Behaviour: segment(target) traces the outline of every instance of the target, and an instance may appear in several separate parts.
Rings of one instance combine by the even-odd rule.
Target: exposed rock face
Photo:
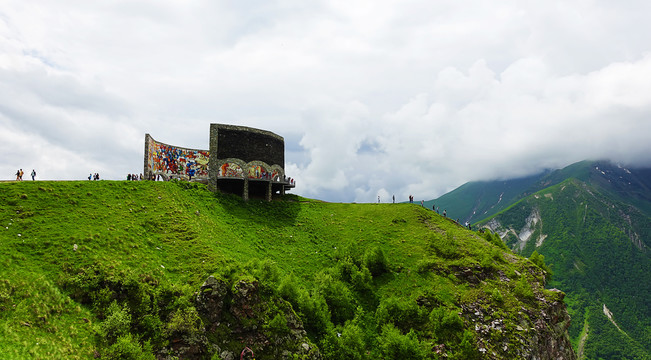
[[[214,324],[218,322],[221,316],[224,305],[224,300],[228,293],[228,284],[222,280],[218,280],[212,276],[209,276],[201,287],[196,297],[195,303],[198,313],[210,323]]]
[[[311,343],[301,321],[292,310],[291,305],[282,299],[262,293],[258,281],[240,280],[231,285],[226,281],[209,276],[197,293],[195,299],[195,307],[202,322],[201,333],[173,340],[170,346],[159,353],[158,358],[164,359],[176,357],[186,359],[239,359],[242,352],[248,346],[258,359],[293,359],[297,356],[302,359],[321,359],[321,355],[317,347]],[[280,329],[272,328],[271,322]]]
[[[535,330],[535,334],[529,337],[530,350],[528,358],[544,360],[561,359],[567,359],[572,360],[576,359],[576,355],[572,348],[567,331],[570,325],[570,317],[562,300],[565,294],[554,288],[552,291],[558,294],[557,298],[551,301],[545,298],[536,299],[547,306],[536,313],[531,311],[527,314],[533,325]]]
[[[495,309],[479,300],[474,303],[462,306],[463,317],[469,322],[474,324],[475,331],[478,336],[478,346],[483,359],[516,359],[553,360],[576,360],[577,357],[571,345],[567,330],[570,324],[570,318],[563,301],[565,294],[556,289],[543,291],[541,284],[537,284],[532,300],[537,306],[521,307],[518,313],[518,320],[503,318],[499,309]],[[501,281],[512,281],[506,278]]]

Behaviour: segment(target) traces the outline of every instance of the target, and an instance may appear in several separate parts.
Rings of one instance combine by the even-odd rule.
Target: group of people
[[[140,175],[134,174],[128,174],[127,176],[127,180],[130,181],[136,181],[143,180],[143,174],[141,173]]]
[[[16,173],[16,181],[23,181],[24,172],[22,169],[18,169]],[[31,173],[32,180],[34,181],[36,176],[36,173],[34,169],[33,169]]]
[[[284,176],[286,177],[284,177],[285,182],[286,182],[291,185],[295,185],[295,180],[293,178],[289,177]]]
[[[100,176],[99,173],[97,173],[91,174],[93,173],[89,174],[88,178],[89,182],[91,180],[100,180]]]

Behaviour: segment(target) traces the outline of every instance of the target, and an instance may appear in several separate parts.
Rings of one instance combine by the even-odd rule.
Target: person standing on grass
[[[35,181],[35,179],[36,173],[34,169],[33,169],[31,173],[32,180]]]
[[[19,175],[19,181],[23,181],[23,179],[24,171],[21,169],[20,168]]]

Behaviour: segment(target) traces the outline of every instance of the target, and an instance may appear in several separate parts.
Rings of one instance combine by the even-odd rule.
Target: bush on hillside
[[[377,247],[372,247],[364,253],[363,262],[364,266],[368,269],[373,277],[376,277],[380,275],[389,271],[389,265],[385,255],[381,248]]]
[[[530,261],[546,272],[545,277],[545,281],[550,281],[552,277],[553,274],[551,270],[545,263],[544,259],[544,255],[539,254],[537,251],[534,251],[529,258]]]
[[[299,292],[298,306],[298,310],[303,316],[301,317],[303,321],[306,330],[318,336],[322,336],[333,326],[330,320],[331,316],[329,308],[324,297],[317,293],[311,295],[306,291]]]
[[[330,310],[331,317],[333,324],[342,324],[347,320],[352,319],[357,305],[352,292],[343,282],[333,278],[330,274],[322,273],[315,278],[317,291],[325,300]]]
[[[378,341],[381,351],[385,358],[392,359],[411,360],[409,359],[419,360],[426,357],[426,353],[424,348],[419,341],[415,332],[411,330],[405,335],[401,334],[400,330],[395,327],[391,324],[385,324],[382,328]]]
[[[461,318],[458,313],[458,309],[451,309],[444,307],[438,307],[431,310],[429,318],[431,329],[436,339],[440,342],[458,343],[461,339],[461,334],[463,330],[464,326],[463,320]]]
[[[486,229],[485,230],[482,235],[483,238],[489,242],[505,250],[508,250],[508,248],[506,244],[505,244],[497,233],[492,233],[490,230]]]
[[[115,360],[155,360],[156,358],[153,354],[150,344],[147,342],[142,346],[132,334],[128,333],[117,338],[116,342],[107,348],[102,357],[102,359]]]
[[[99,324],[96,331],[101,341],[110,344],[115,343],[118,338],[129,334],[131,326],[131,316],[127,306],[120,306],[115,300],[109,307],[107,311],[107,315],[104,321]]]
[[[365,266],[360,264],[359,266],[349,257],[343,257],[337,264],[334,271],[330,272],[334,278],[336,278],[351,285],[353,289],[361,293],[367,292],[371,292],[372,277],[371,273]]]
[[[425,309],[418,306],[414,300],[390,297],[383,300],[377,308],[375,316],[378,325],[383,325],[389,323],[391,323],[403,331],[407,331],[412,328],[417,328],[423,325],[427,320],[428,311]]]
[[[365,355],[368,350],[364,333],[361,327],[352,321],[347,321],[337,339],[337,350],[334,358],[344,360],[360,360],[365,358]]]
[[[178,338],[182,337],[191,343],[202,333],[203,323],[195,307],[188,307],[183,309],[180,309],[173,313],[169,321],[167,322],[165,332],[170,338]]]

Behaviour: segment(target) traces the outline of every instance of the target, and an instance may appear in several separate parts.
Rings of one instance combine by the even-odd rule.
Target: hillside
[[[554,274],[548,287],[557,287],[567,293],[566,301],[573,321],[570,330],[571,339],[580,356],[589,359],[651,359],[651,310],[648,305],[648,297],[651,292],[651,218],[648,211],[650,197],[648,171],[643,169],[626,169],[603,162],[583,162],[552,173],[529,189],[542,189],[530,194],[524,193],[521,200],[511,204],[504,210],[478,223],[497,232],[509,247],[523,255],[541,254]]]
[[[544,290],[545,277],[544,264],[537,260],[537,265],[508,251],[495,235],[471,232],[419,206],[407,204],[330,204],[292,196],[270,203],[255,201],[244,203],[235,196],[210,193],[203,185],[189,183],[85,181],[0,183],[0,353],[12,359],[53,358],[159,358],[235,359],[248,346],[258,359],[435,359],[439,358],[552,359],[575,359],[565,331],[569,325],[561,291]]]

